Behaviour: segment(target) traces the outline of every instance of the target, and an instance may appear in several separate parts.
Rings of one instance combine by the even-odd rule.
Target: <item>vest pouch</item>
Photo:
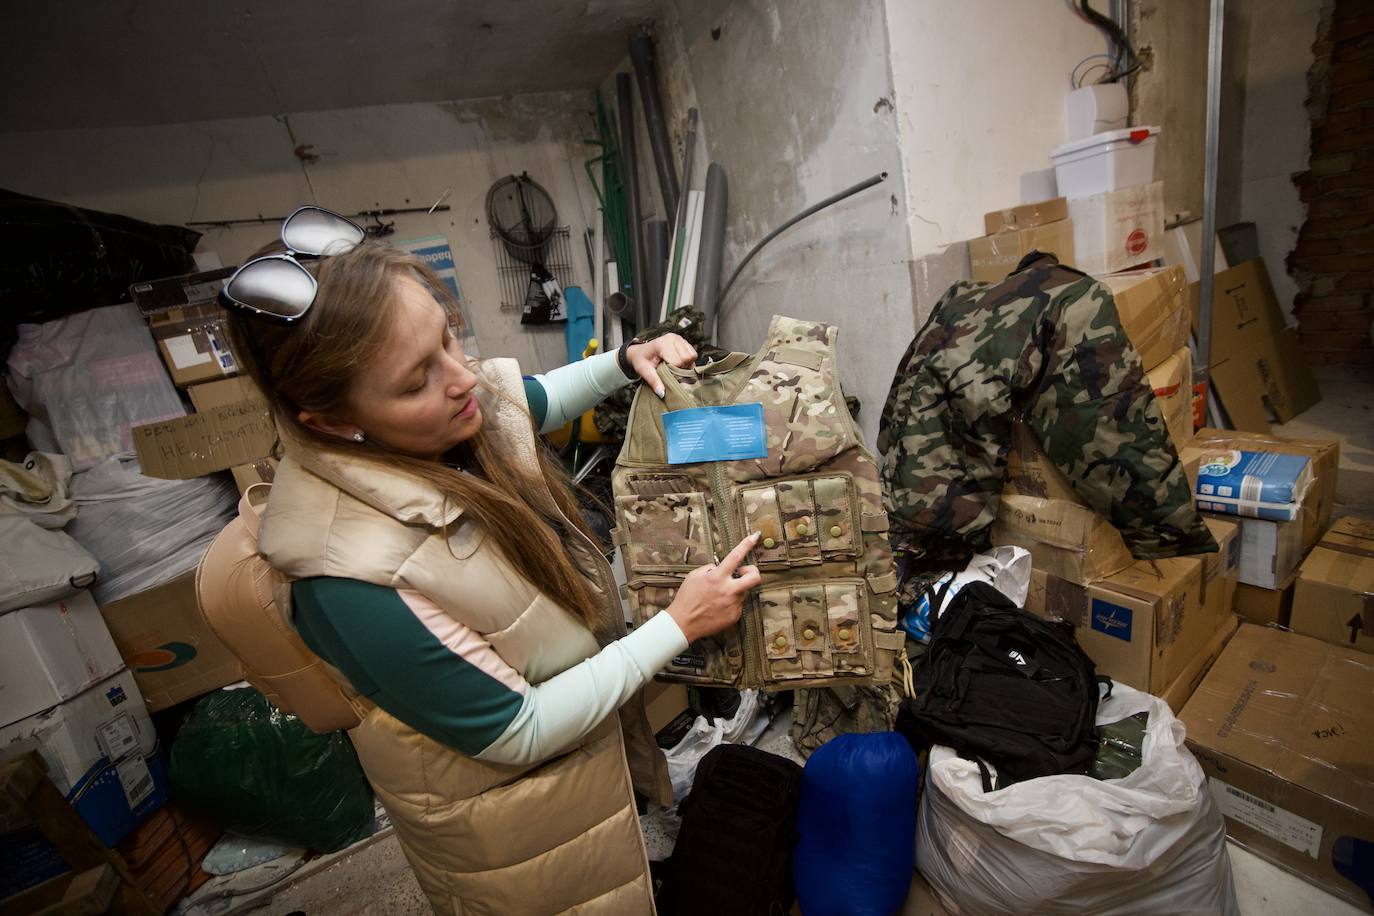
[[[862,652],[864,647],[861,629],[866,591],[866,585],[862,583],[828,583],[824,586],[826,597],[826,608],[832,651],[838,655],[844,655]]]
[[[649,496],[633,495],[616,496],[615,501],[619,532],[617,538],[625,558],[628,579],[647,573],[685,573],[695,568],[714,562],[715,555],[711,524],[709,493],[685,492]]]
[[[739,492],[739,512],[744,521],[744,532],[758,531],[762,537],[751,554],[751,561],[762,570],[788,566],[788,552],[784,529],[782,512],[778,500],[777,487],[771,483],[742,488]]]
[[[688,646],[684,652],[673,658],[659,675],[660,680],[708,685],[728,686],[740,682],[743,670],[743,654],[738,627],[732,627],[724,632],[700,639]],[[681,583],[681,578],[660,575],[634,578],[627,583],[630,607],[636,626],[641,625],[671,604]]]
[[[811,483],[814,495],[820,547],[823,556],[827,558],[856,556],[860,553],[862,541],[859,522],[855,510],[857,503],[853,479],[847,476],[815,477]]]

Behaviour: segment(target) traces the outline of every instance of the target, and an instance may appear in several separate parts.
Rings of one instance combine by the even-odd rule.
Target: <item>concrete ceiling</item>
[[[4,5],[10,39],[1,65],[0,124],[7,130],[125,126],[263,115],[403,102],[477,98],[595,86],[624,56],[629,35],[652,16],[658,0],[196,0],[12,0]]]

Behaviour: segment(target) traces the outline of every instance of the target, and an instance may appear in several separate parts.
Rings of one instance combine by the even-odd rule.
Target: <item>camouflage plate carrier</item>
[[[732,353],[703,367],[681,369],[660,365],[664,400],[640,385],[629,416],[629,432],[612,476],[617,527],[614,536],[625,564],[630,606],[637,625],[667,607],[686,573],[717,560],[752,530],[764,535],[750,560],[761,569],[762,585],[748,600],[738,626],[695,643],[671,662],[660,678],[694,684],[773,689],[844,684],[887,683],[904,635],[896,627],[896,582],[877,467],[847,409],[836,379],[835,327],[774,316],[765,345],[757,354]],[[763,459],[668,465],[661,415],[674,409],[755,402],[763,404],[768,454]]]

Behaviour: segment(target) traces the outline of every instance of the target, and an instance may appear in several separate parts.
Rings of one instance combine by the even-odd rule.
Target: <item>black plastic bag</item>
[[[243,836],[326,852],[336,851],[371,834],[374,821],[373,795],[350,740],[343,731],[317,736],[296,717],[279,711],[255,688],[215,691],[198,701],[171,745],[171,780],[173,799],[193,814],[210,819]]]
[[[132,283],[188,273],[196,269],[191,255],[201,234],[185,227],[151,224],[134,218],[85,209],[0,189],[0,330],[0,357],[10,349],[16,324],[48,321],[82,310],[130,301],[129,288]]]

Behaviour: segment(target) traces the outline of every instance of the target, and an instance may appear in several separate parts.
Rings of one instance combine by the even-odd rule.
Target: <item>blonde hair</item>
[[[368,240],[348,252],[306,263],[319,285],[314,304],[304,317],[291,326],[270,323],[235,312],[230,313],[230,336],[250,375],[268,397],[277,427],[303,446],[373,463],[393,473],[399,471],[427,484],[477,522],[522,578],[592,628],[600,619],[597,596],[589,580],[574,566],[561,540],[561,520],[547,518],[529,497],[538,488],[546,486],[564,517],[596,543],[596,539],[584,521],[567,475],[543,447],[538,449],[539,477],[535,479],[495,453],[489,438],[481,430],[454,450],[467,472],[393,450],[373,441],[355,442],[324,434],[299,421],[299,412],[338,413],[357,373],[379,354],[387,336],[395,304],[394,283],[406,274],[424,283],[455,324],[461,312],[450,290],[422,260],[385,244]],[[264,248],[259,254],[283,251],[279,243]]]

